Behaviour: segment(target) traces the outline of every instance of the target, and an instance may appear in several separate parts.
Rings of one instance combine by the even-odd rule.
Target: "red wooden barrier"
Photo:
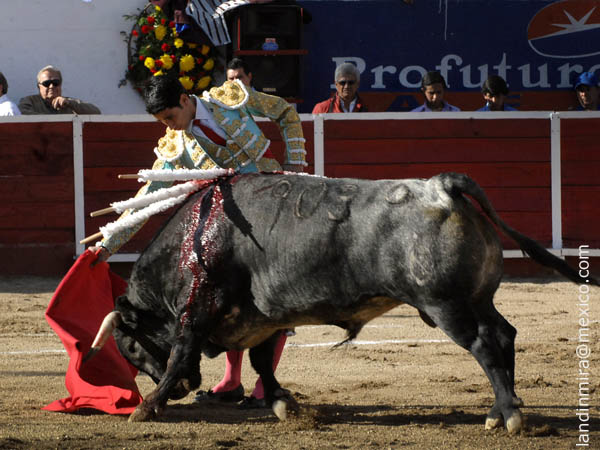
[[[61,271],[72,264],[74,251],[74,207],[72,122],[49,122],[45,123],[0,123],[0,180],[2,187],[0,191],[0,274],[41,274],[56,273],[57,267]]]
[[[325,121],[325,175],[339,177],[386,178],[428,177],[444,171],[467,173],[483,186],[494,205],[506,222],[550,247],[552,242],[550,172],[550,121],[546,119],[445,119],[430,120],[409,120]],[[72,263],[75,252],[73,158],[73,122],[1,122],[0,127],[0,181],[0,274],[63,275]],[[89,212],[107,207],[110,202],[130,198],[142,186],[134,180],[118,180],[117,175],[151,167],[155,157],[153,150],[165,127],[156,122],[84,122],[83,127],[83,153],[85,220],[86,236],[95,233],[99,226],[115,219],[116,215],[89,218]],[[583,243],[600,249],[600,238],[596,223],[600,214],[598,203],[600,196],[600,119],[561,119],[563,240],[564,248],[576,248]],[[151,220],[122,251],[135,252],[142,250],[169,213],[165,213]],[[259,122],[279,159],[283,161],[283,145],[277,128],[272,122]],[[312,121],[304,121],[303,127],[306,140],[308,172],[314,172],[314,129]],[[525,260],[508,259],[508,272],[524,276],[539,273],[539,268]],[[512,242],[504,240],[505,248],[516,248]]]
[[[600,119],[570,119],[561,121],[562,212],[563,247],[577,247],[582,244],[586,244],[593,248],[600,248],[600,235],[598,222],[600,217]]]

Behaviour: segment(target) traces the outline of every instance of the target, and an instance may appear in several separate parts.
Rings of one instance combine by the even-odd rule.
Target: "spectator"
[[[599,96],[600,92],[598,85],[598,78],[594,72],[583,72],[577,77],[575,85],[576,94],[579,104],[576,110],[581,111],[595,111],[600,110]]]
[[[8,84],[6,79],[2,72],[0,72],[0,116],[11,116],[22,115],[19,109],[15,103],[11,101],[7,95],[8,88]]]
[[[444,100],[445,93],[447,88],[446,81],[439,71],[430,71],[425,74],[422,79],[422,85],[421,90],[425,97],[425,103],[422,105],[412,110],[412,112],[421,112],[460,111],[459,108],[449,104]]]
[[[227,64],[226,78],[228,81],[232,81],[238,79],[244,83],[247,87],[252,87],[252,74],[249,67],[244,60],[238,58],[234,58]]]
[[[360,73],[355,65],[351,63],[344,63],[336,67],[334,74],[334,78],[336,91],[330,99],[317,103],[313,109],[312,114],[327,113],[360,112],[366,112],[367,110],[357,93],[360,83]]]
[[[101,114],[100,110],[92,104],[83,102],[79,99],[62,96],[62,76],[60,71],[56,68],[52,66],[46,66],[40,70],[37,76],[37,85],[40,93],[22,98],[19,103],[19,108],[23,114],[29,115],[42,114]]]
[[[486,105],[477,111],[516,111],[516,109],[506,104],[505,101],[509,91],[506,83],[504,79],[497,75],[490,75],[483,84],[481,89],[483,96],[486,101]]]

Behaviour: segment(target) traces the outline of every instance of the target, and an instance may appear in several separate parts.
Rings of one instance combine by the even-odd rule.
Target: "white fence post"
[[[314,167],[315,175],[325,176],[324,167],[324,119],[322,115],[315,115],[314,118]]]
[[[85,251],[85,244],[80,244],[80,241],[85,238],[84,196],[83,152],[83,120],[79,115],[75,115],[72,122],[73,130],[73,150],[74,182],[75,232],[75,253],[77,257]]]
[[[550,122],[551,130],[550,134],[551,148],[551,201],[552,223],[552,245],[553,249],[562,249],[562,222],[561,189],[561,144],[560,113],[554,112],[550,114]]]

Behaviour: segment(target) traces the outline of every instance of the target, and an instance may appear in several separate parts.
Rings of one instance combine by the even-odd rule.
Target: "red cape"
[[[89,350],[104,317],[113,310],[115,298],[125,292],[127,284],[123,279],[111,272],[106,262],[99,263],[92,268],[90,264],[96,259],[96,255],[87,249],[77,260],[58,286],[45,313],[47,321],[60,338],[70,358],[65,380],[66,387],[71,396],[54,402],[42,408],[50,411],[73,412],[81,408],[91,408],[111,414],[130,414],[142,400],[135,381],[137,370],[124,359],[119,352],[112,336],[101,351],[82,366],[82,359]]]

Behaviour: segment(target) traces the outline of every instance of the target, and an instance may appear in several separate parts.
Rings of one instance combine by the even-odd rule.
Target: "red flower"
[[[142,55],[139,55],[139,59],[140,61],[144,61],[145,59],[146,58]]]
[[[133,30],[132,33],[132,35],[137,37],[138,35],[139,37],[139,34],[137,30]]]
[[[169,23],[169,27],[171,28],[175,27],[175,23],[174,21],[170,21]]]
[[[161,23],[163,26],[166,22],[166,19],[164,18],[161,19]]]
[[[155,21],[155,18],[152,16],[148,16],[147,19],[147,21],[149,25],[153,25]]]
[[[163,44],[162,44],[161,48],[163,52],[168,52],[170,48],[169,44],[165,43]]]
[[[151,31],[151,27],[147,25],[143,25],[141,28],[141,30],[143,34],[147,34]]]
[[[157,69],[153,69],[155,68],[151,69],[150,68],[151,73],[156,73],[157,71]]]
[[[155,63],[158,67],[162,67],[163,65],[163,61],[159,59],[157,59],[156,58]]]

